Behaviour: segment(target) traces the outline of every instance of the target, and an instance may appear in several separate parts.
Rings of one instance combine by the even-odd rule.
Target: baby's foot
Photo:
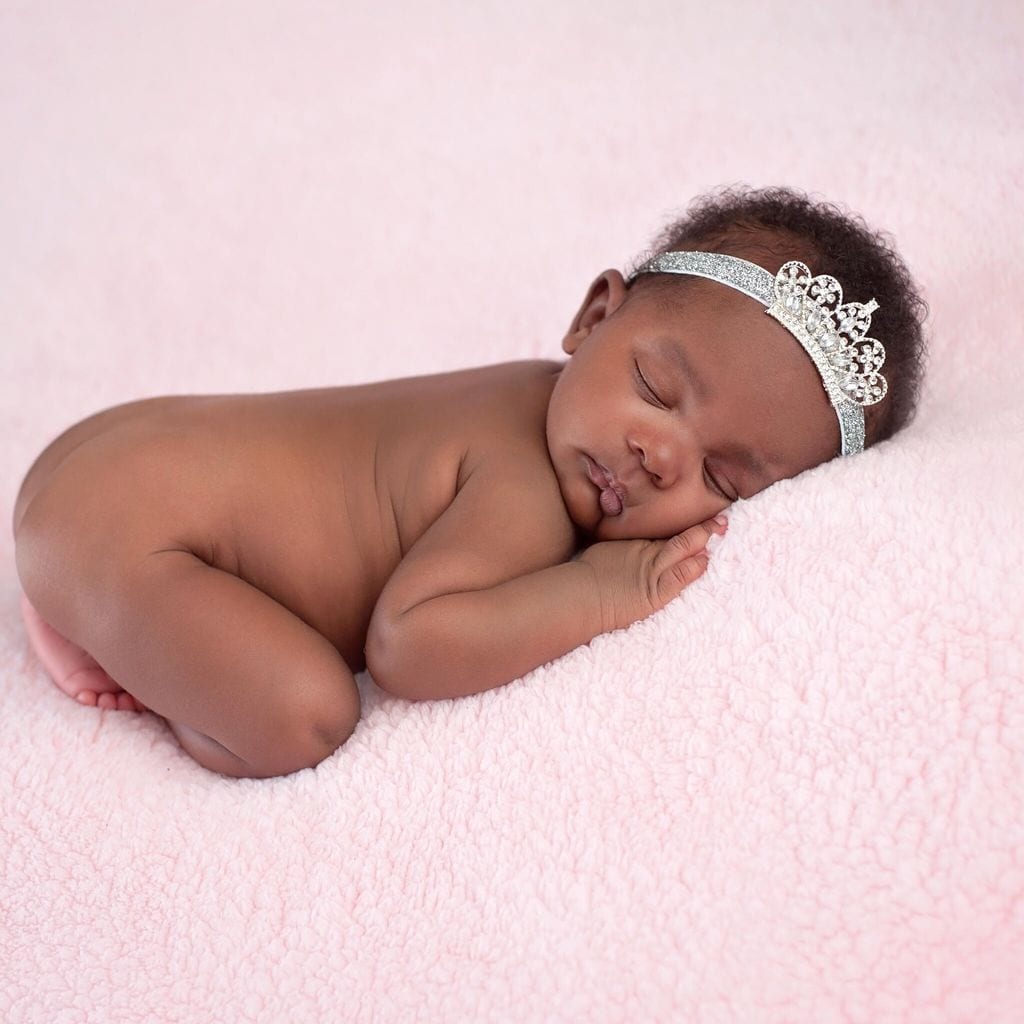
[[[29,639],[40,660],[58,687],[81,704],[106,709],[145,711],[145,707],[111,678],[88,653],[67,639],[42,618],[23,594],[22,599],[22,612]]]

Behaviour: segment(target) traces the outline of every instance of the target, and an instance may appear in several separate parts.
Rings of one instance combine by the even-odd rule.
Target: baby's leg
[[[41,662],[59,689],[82,704],[103,709],[145,711],[144,706],[107,675],[92,656],[60,634],[40,616],[24,594],[22,600],[22,613],[28,637]]]
[[[188,551],[122,552],[112,568],[108,551],[102,568],[73,541],[62,543],[65,534],[39,521],[18,538],[18,566],[26,594],[42,616],[94,658],[142,704],[165,718],[186,751],[204,766],[233,776],[264,777],[285,774],[312,766],[333,752],[352,733],[359,716],[359,696],[352,673],[331,643],[275,600],[241,579],[208,565]],[[46,569],[50,563],[62,566],[58,580],[49,579]]]

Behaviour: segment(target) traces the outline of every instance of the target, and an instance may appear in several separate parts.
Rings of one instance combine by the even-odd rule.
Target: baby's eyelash
[[[724,490],[711,475],[707,470],[705,465],[704,470],[705,478],[708,480],[712,488],[719,494],[728,501],[733,501]]]
[[[637,361],[634,359],[635,376],[645,390],[664,408],[666,403],[663,402],[644,377]]]

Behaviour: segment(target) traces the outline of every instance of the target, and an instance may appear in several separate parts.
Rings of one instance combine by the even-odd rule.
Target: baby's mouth
[[[611,474],[600,465],[584,453],[586,471],[590,481],[600,490],[600,506],[605,515],[614,517],[622,513],[624,506],[623,496],[613,484]]]

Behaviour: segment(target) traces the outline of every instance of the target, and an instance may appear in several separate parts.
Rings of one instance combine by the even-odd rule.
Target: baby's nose
[[[676,439],[667,439],[638,446],[638,454],[642,468],[650,477],[655,486],[661,489],[669,489],[692,474],[700,474],[701,470],[700,463],[688,449]]]

